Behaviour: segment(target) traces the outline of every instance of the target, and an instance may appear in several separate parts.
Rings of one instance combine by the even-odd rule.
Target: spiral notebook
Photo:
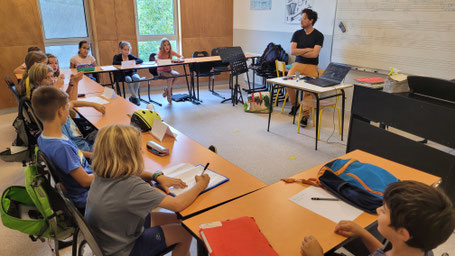
[[[183,163],[161,170],[166,176],[174,178],[178,178],[182,180],[187,184],[187,188],[171,187],[169,189],[172,196],[177,196],[183,193],[196,184],[195,177],[197,175],[201,175],[201,174],[205,166],[199,165],[195,166],[188,163]],[[230,180],[228,178],[209,169],[204,172],[210,177],[210,181],[207,187],[202,193],[206,192]]]

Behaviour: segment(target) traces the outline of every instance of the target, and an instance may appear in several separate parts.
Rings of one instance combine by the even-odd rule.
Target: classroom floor
[[[152,99],[163,103],[162,107],[155,105],[155,109],[167,123],[204,146],[215,145],[218,149],[218,154],[237,165],[244,170],[268,184],[276,183],[281,178],[290,176],[327,161],[345,153],[349,119],[348,114],[345,119],[344,141],[340,140],[336,116],[330,108],[324,112],[322,120],[321,140],[315,152],[314,147],[315,129],[310,122],[308,127],[300,130],[300,134],[297,134],[297,125],[292,125],[292,118],[286,114],[289,110],[289,103],[284,113],[280,114],[281,105],[273,112],[270,132],[266,132],[268,115],[260,114],[245,113],[241,105],[234,107],[229,103],[220,104],[221,99],[208,92],[206,86],[202,86],[200,97],[204,104],[197,105],[187,102],[168,104],[166,100],[161,97],[161,90],[153,92]],[[49,247],[46,243],[32,242],[25,234],[8,229],[0,225],[0,255],[51,255]],[[0,191],[14,184],[23,184],[24,180],[23,167],[18,163],[6,163],[0,160]],[[12,144],[15,133],[11,125],[17,113],[0,114],[0,150]],[[453,234],[449,241],[436,250],[434,255],[440,255],[444,252],[452,252],[455,256],[455,237]],[[229,97],[230,93],[226,85],[216,85],[217,91],[225,97]],[[62,255],[71,255],[71,249],[61,250]],[[191,250],[192,255],[196,255],[196,249],[194,241]],[[182,90],[175,90],[175,94],[186,92]]]

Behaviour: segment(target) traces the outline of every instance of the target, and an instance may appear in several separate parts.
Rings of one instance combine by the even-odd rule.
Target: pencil
[[[331,201],[339,201],[339,199],[335,198],[324,198],[316,197],[312,197],[311,200],[316,200]]]

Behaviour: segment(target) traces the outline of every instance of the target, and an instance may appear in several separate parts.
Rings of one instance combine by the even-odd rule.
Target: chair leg
[[[280,114],[282,114],[284,110],[284,108],[286,104],[288,96],[288,93],[286,92],[282,107]]]
[[[337,107],[335,107],[337,111],[338,115],[338,123],[339,133],[341,136],[341,112],[339,108]]]
[[[313,128],[315,125],[315,110],[316,109],[312,108],[312,122]]]
[[[276,108],[278,100],[281,88],[278,88],[277,91],[275,99],[274,105]]]
[[[318,136],[317,140],[320,140],[320,133],[322,122],[321,124],[322,117],[322,113],[324,109],[325,108],[321,108],[319,112],[319,119],[318,123],[319,123],[317,136]]]
[[[299,111],[298,122],[297,126],[298,125],[297,133],[301,132],[300,131],[300,122],[302,114],[302,108],[303,104],[300,104]]]

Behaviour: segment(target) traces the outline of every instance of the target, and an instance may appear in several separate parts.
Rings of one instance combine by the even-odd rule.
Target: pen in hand
[[[335,198],[324,198],[316,197],[312,197],[311,200],[315,200],[328,201],[339,201],[339,199]]]
[[[203,175],[207,169],[209,165],[209,163],[207,163],[202,172],[201,175]]]

